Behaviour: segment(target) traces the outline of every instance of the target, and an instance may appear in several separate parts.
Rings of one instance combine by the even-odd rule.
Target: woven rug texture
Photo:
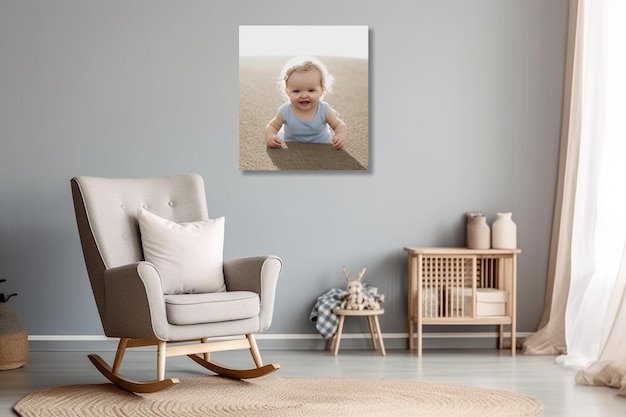
[[[22,417],[91,417],[114,416],[153,417],[230,416],[263,416],[272,417],[295,416],[355,416],[362,417],[403,416],[454,417],[473,416],[479,417],[538,416],[543,408],[540,402],[530,397],[511,392],[476,387],[411,380],[359,378],[302,378],[269,376],[249,381],[233,380],[216,376],[183,377],[179,384],[163,391],[149,394],[134,394],[126,392],[110,384],[60,386],[41,390],[27,395],[14,406],[14,410]]]

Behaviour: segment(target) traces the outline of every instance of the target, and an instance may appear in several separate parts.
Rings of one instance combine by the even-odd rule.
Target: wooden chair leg
[[[249,334],[245,336],[247,338],[250,345],[250,351],[252,355],[254,361],[257,367],[263,367],[263,364],[261,356],[253,334]]]
[[[334,345],[335,341],[336,333],[334,334],[328,338],[326,345],[326,350],[330,351],[333,350]]]
[[[118,346],[115,357],[112,369],[113,374],[114,373],[118,373],[120,369],[129,340],[128,338],[121,338],[118,344]]]
[[[205,361],[210,361],[211,359],[210,351],[203,354],[203,356]],[[208,338],[204,338],[200,340],[202,341],[200,342],[205,343],[209,343],[209,339]]]
[[[374,316],[374,323],[379,342],[380,343],[381,353],[384,356],[386,356],[386,353],[383,339],[378,318],[378,316]]]
[[[157,346],[157,381],[161,381],[165,379],[166,357],[167,342],[163,341],[158,341]]]
[[[374,352],[375,351],[377,350],[376,331],[374,321],[375,316],[367,316],[367,320],[371,339]]]
[[[340,344],[340,343],[343,327],[345,316],[340,314],[339,319],[337,331],[335,336],[334,347],[334,356],[337,356]]]

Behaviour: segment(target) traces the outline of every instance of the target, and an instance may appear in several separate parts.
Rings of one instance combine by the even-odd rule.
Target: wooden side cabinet
[[[414,349],[414,332],[417,328],[417,355],[422,356],[423,325],[499,325],[498,347],[504,349],[504,326],[510,326],[511,356],[516,354],[516,301],[517,255],[521,253],[521,249],[496,249],[480,250],[460,248],[425,248],[405,247],[408,257],[408,346],[410,350]]]

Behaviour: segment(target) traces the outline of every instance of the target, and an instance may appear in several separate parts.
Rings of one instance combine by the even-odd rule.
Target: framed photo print
[[[369,31],[367,26],[239,26],[239,169],[246,171],[312,170],[369,170]]]

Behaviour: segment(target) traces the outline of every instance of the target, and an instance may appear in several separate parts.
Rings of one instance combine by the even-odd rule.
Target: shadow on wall
[[[286,147],[280,148],[267,148],[267,152],[276,169],[281,170],[365,170],[368,169],[361,164],[345,150],[334,150],[331,145],[323,144],[312,144],[293,142],[289,142]]]

